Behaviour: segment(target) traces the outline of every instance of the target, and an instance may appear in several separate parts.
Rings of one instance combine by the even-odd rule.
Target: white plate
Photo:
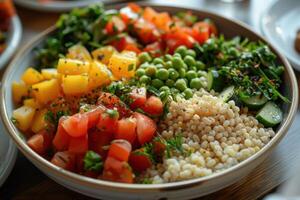
[[[109,4],[110,3],[124,2],[124,0],[66,0],[64,1],[54,0],[50,2],[46,3],[41,3],[37,1],[39,0],[14,0],[14,2],[18,5],[28,8],[37,10],[42,11],[61,12],[65,11],[69,11],[73,9],[73,8],[84,7],[90,4],[94,3],[98,3],[100,2]]]
[[[7,63],[17,49],[18,46],[21,40],[22,32],[22,28],[20,20],[18,16],[15,16],[11,18],[10,26],[8,31],[8,35],[7,46],[3,53],[1,54],[0,55],[0,69],[2,69]]]
[[[15,163],[16,158],[17,154],[17,150],[13,142],[8,136],[8,134],[6,134],[5,127],[4,129],[1,119],[0,122],[0,189],[3,184],[10,173]]]
[[[295,50],[294,46],[294,42],[297,32],[300,28],[300,0],[276,0],[266,11],[263,15],[261,19],[261,28],[263,33],[275,47],[276,47],[284,54],[285,54],[292,64],[295,69],[300,70],[300,54]]]

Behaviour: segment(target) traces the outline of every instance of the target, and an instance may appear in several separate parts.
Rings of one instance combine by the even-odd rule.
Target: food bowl
[[[21,40],[22,32],[22,28],[21,23],[19,17],[15,15],[15,16],[12,17],[10,21],[10,26],[8,32],[7,46],[3,53],[1,54],[0,55],[0,68],[1,70],[12,56],[17,49],[18,46]]]
[[[13,139],[22,153],[36,166],[51,178],[69,189],[97,198],[106,199],[187,199],[194,198],[208,194],[221,189],[239,180],[246,175],[264,160],[285,135],[293,120],[297,110],[298,100],[298,93],[297,82],[293,71],[287,60],[263,38],[239,22],[233,21],[212,13],[195,9],[166,6],[151,3],[143,3],[142,6],[151,6],[159,11],[166,11],[172,13],[180,11],[190,10],[201,18],[211,18],[216,24],[219,30],[228,38],[239,35],[255,41],[260,40],[267,43],[277,56],[278,60],[285,68],[283,87],[281,88],[284,95],[291,100],[291,104],[286,104],[282,107],[283,113],[283,120],[276,130],[276,134],[269,143],[258,152],[249,158],[230,168],[209,176],[178,182],[146,185],[142,184],[128,184],[111,182],[89,178],[62,169],[52,164],[34,152],[26,143],[25,139],[21,136],[22,134],[13,124],[10,119],[14,108],[12,101],[11,85],[13,81],[18,80],[25,69],[34,64],[34,49],[42,44],[49,35],[56,29],[53,26],[38,36],[21,50],[10,65],[4,74],[1,97],[1,114],[5,125],[10,135]]]

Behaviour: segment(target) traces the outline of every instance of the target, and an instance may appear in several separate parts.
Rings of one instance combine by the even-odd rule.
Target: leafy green
[[[46,115],[45,113],[45,120],[54,125],[54,127],[57,127],[59,120],[62,116],[67,116],[71,114],[67,111],[65,111],[61,110],[61,111],[54,112],[50,111],[47,111]]]
[[[93,151],[89,151],[85,154],[84,161],[84,169],[87,171],[94,171],[98,172],[102,170],[103,166],[103,162],[101,156],[95,152]]]

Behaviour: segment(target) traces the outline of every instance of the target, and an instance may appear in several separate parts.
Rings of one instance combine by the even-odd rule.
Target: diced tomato
[[[65,151],[63,152],[59,152],[55,153],[52,159],[51,158],[51,163],[57,166],[67,170],[73,171],[75,168],[75,158],[74,154],[73,154],[69,152]]]
[[[144,10],[142,17],[147,21],[150,22],[154,23],[153,22],[157,16],[158,14],[155,10],[150,7],[146,7]]]
[[[159,141],[153,141],[153,153],[154,151],[155,155],[161,156],[159,155],[163,155],[166,149],[166,145],[163,143]]]
[[[46,131],[43,131],[39,133],[34,135],[28,139],[27,143],[29,147],[35,151],[37,153],[41,155],[45,153],[46,153],[47,149],[48,151],[51,145],[52,135],[51,133],[47,133]]]
[[[69,146],[70,138],[69,134],[67,134],[67,133],[62,126],[62,122],[66,119],[66,117],[62,117],[59,119],[59,123],[58,126],[57,131],[52,142],[53,145],[56,150],[61,151],[67,150],[68,146]]]
[[[130,103],[130,108],[132,109],[136,109],[141,107],[145,104],[147,97],[146,99],[147,92],[146,88],[142,87],[140,88],[136,88],[131,91],[130,94],[129,94],[132,101],[131,105]]]
[[[0,1],[0,19],[3,19],[4,20],[9,18],[15,14],[15,8],[14,8],[12,0],[4,0]]]
[[[87,116],[88,120],[88,128],[90,128],[95,127],[97,123],[99,120],[100,116],[105,110],[105,108],[101,105],[100,105],[95,108],[83,114]]]
[[[131,44],[127,44],[124,48],[123,50],[132,51],[138,54],[142,52],[141,51],[137,46],[136,44],[130,43]]]
[[[161,115],[163,112],[163,104],[162,102],[158,97],[154,96],[150,96],[146,101],[143,107],[141,108],[147,113],[153,115]]]
[[[119,116],[113,116],[107,112],[110,110],[108,110],[101,114],[98,122],[96,126],[97,126],[98,130],[102,132],[105,132],[113,134],[114,133],[116,129],[117,123]],[[117,112],[116,110],[115,112]]]
[[[136,47],[137,45],[134,39],[127,35],[122,35],[124,36],[120,36],[118,39],[114,40],[111,42],[109,44],[116,48],[119,52],[123,51],[127,45],[132,44],[134,44]]]
[[[108,154],[108,157],[112,157],[120,161],[124,161],[127,162],[132,148],[130,143],[128,141],[120,139],[121,140],[114,140],[110,146]]]
[[[126,140],[132,144],[133,144],[134,141],[136,137],[136,119],[134,118],[123,118],[117,122],[117,128],[115,134],[115,139],[122,139]]]
[[[111,35],[115,34],[120,33],[125,30],[126,27],[125,24],[120,17],[115,16],[114,15],[106,25],[105,29],[107,33],[107,34]]]
[[[204,22],[199,22],[195,24],[194,23],[193,30],[193,35],[194,39],[200,43],[201,44],[203,44],[208,38],[209,40],[210,32],[210,27],[208,23]]]
[[[140,39],[143,44],[147,44],[155,42],[160,38],[160,34],[156,28],[151,22],[143,20],[144,19],[138,19],[134,24],[134,29],[137,34],[139,39]]]
[[[140,144],[141,145],[146,144],[144,143],[150,142],[153,138],[157,129],[156,123],[153,120],[146,116],[140,113],[135,112],[133,115],[136,118],[137,122],[137,137]]]
[[[73,136],[70,140],[68,151],[75,154],[82,154],[86,153],[86,152],[88,149],[88,135],[86,134],[87,135],[82,135],[84,136],[73,138]]]
[[[126,13],[122,12],[120,12],[120,15],[122,20],[125,24],[126,26],[130,23],[130,19],[128,15]]]
[[[177,47],[183,45],[191,49],[195,42],[194,38],[183,31],[179,29],[176,29],[163,35],[163,40],[166,41],[166,48],[167,48],[169,53],[173,53]]]
[[[127,6],[133,11],[137,13],[141,11],[142,10],[140,6],[134,3],[128,3]]]
[[[102,177],[105,180],[107,180],[115,182],[129,183],[133,183],[133,174],[131,169],[127,162],[121,161],[118,160],[112,157],[108,157],[105,162]]]
[[[74,116],[67,117],[67,119],[62,122],[62,125],[66,132],[72,137],[81,137],[87,134],[88,126],[88,118],[86,115],[78,113],[79,114],[72,115]]]
[[[75,157],[75,169],[76,173],[83,173],[85,171],[84,168],[84,160],[85,154],[76,154]]]
[[[162,43],[160,42],[156,42],[149,44],[145,47],[143,51],[145,51],[151,54],[151,56],[156,57],[158,57],[162,55],[163,51],[164,48]]]
[[[158,29],[165,31],[169,31],[170,27],[171,22],[172,23],[170,15],[166,12],[161,12],[163,13],[158,13],[154,19],[153,18],[153,22]]]
[[[152,166],[152,164],[151,160],[149,156],[145,154],[144,150],[143,148],[134,151],[130,154],[129,161],[130,166],[132,167],[134,171],[140,172],[144,171]]]
[[[102,132],[98,130],[95,130],[89,134],[89,149],[94,151],[102,156],[102,158],[106,158],[108,152],[108,148],[104,148],[111,144],[110,143],[113,139],[113,134],[105,132]]]

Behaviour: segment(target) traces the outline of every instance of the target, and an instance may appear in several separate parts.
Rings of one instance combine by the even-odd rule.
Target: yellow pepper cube
[[[58,73],[60,73],[66,75],[78,75],[86,73],[90,72],[89,71],[90,64],[91,63],[78,60],[61,58],[60,60],[59,58],[57,69]]]
[[[94,59],[98,61],[104,63],[102,64],[108,65],[110,59],[112,55],[116,52],[118,51],[112,46],[104,46],[106,47],[102,47],[97,49],[92,52],[92,55]]]
[[[52,79],[57,78],[57,69],[53,68],[48,68],[50,69],[43,69],[41,70],[41,74],[42,74],[45,80],[49,80]]]
[[[13,82],[12,85],[12,89],[13,99],[14,103],[18,103],[22,101],[22,99],[29,96],[29,86],[24,84],[23,82],[17,83],[19,82]]]
[[[40,109],[42,106],[37,100],[33,98],[28,98],[30,99],[25,99],[23,102],[24,105],[27,106],[31,107],[35,109]]]
[[[45,118],[46,114],[49,111],[46,109],[42,109],[44,110],[40,110],[36,112],[34,118],[33,117],[33,122],[31,128],[31,130],[35,133],[37,133],[41,131],[47,127],[48,125],[48,123]]]
[[[89,84],[88,88],[91,90],[92,89],[94,89],[110,82],[111,73],[109,69],[103,64],[97,61],[94,61],[91,65],[90,70],[88,76],[89,74]]]
[[[90,62],[92,61],[92,58],[88,50],[83,46],[79,44],[73,46],[68,49],[68,54],[65,56],[68,58],[78,60]]]
[[[19,129],[23,131],[27,131],[29,129],[33,119],[35,113],[35,109],[28,106],[23,106],[13,111],[13,120],[15,120],[15,124]]]
[[[79,95],[84,93],[88,91],[88,76],[86,75],[64,75],[62,79],[62,84],[63,92],[67,95]]]
[[[39,102],[43,104],[45,104],[58,97],[60,93],[60,87],[58,81],[59,80],[53,79],[49,80],[47,80],[37,84],[32,85],[32,88],[33,94],[38,101]]]
[[[136,55],[124,53],[114,53],[110,59],[108,67],[112,72],[115,78],[119,79],[124,78],[130,78],[134,76],[137,62],[137,58]]]
[[[30,85],[32,85],[40,82],[44,80],[44,78],[41,73],[36,70],[32,68],[28,68],[24,73],[22,76],[22,80],[23,80],[25,84]]]

